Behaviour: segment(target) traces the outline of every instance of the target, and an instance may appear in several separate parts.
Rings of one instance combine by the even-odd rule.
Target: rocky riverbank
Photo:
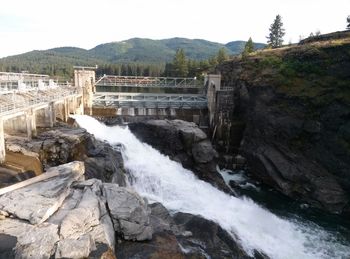
[[[128,125],[129,129],[142,141],[149,144],[174,160],[179,162],[186,168],[191,170],[201,179],[210,183],[223,191],[230,193],[231,191],[225,183],[222,177],[217,170],[217,162],[218,154],[212,145],[206,134],[193,123],[180,120],[150,120],[136,123],[132,123]]]
[[[330,38],[322,41],[305,41],[300,45],[254,53],[244,59],[236,58],[220,65],[217,69],[222,75],[223,85],[234,87],[234,108],[232,120],[232,124],[245,125],[242,137],[238,142],[241,153],[247,158],[250,172],[263,181],[291,198],[306,202],[314,206],[330,212],[346,216],[350,215],[350,165],[349,161],[350,153],[350,126],[349,122],[350,110],[350,94],[349,90],[350,80],[350,32],[344,32],[341,37]]]
[[[31,141],[16,137],[7,137],[7,144],[13,151],[38,156],[45,172],[38,177],[45,177],[46,179],[9,192],[0,196],[0,258],[198,258],[249,258],[237,241],[217,224],[199,216],[181,213],[172,214],[160,203],[150,204],[131,189],[126,186],[127,176],[120,151],[106,143],[99,141],[82,129],[62,125],[41,133]],[[192,148],[196,162],[204,164],[211,163],[216,154],[211,148],[203,149],[208,152],[202,155],[194,146],[204,140],[204,146],[208,147],[205,141],[205,134],[192,127],[192,132],[183,137]],[[265,257],[256,251],[256,256]],[[207,153],[212,159],[208,160]],[[32,178],[26,181],[31,181],[36,178]]]

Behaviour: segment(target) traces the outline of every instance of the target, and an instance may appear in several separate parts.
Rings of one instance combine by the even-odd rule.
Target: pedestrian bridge
[[[119,86],[142,87],[154,87],[177,88],[199,88],[203,86],[200,83],[196,78],[187,78],[165,77],[155,77],[133,76],[120,76],[108,75],[104,75],[96,81],[96,86],[101,88],[104,86]],[[107,87],[103,89],[108,89]]]
[[[99,107],[131,108],[168,109],[205,109],[207,106],[207,99],[204,90],[203,83],[195,78],[156,77],[119,76],[104,75],[95,82],[95,91],[93,99],[93,105]]]

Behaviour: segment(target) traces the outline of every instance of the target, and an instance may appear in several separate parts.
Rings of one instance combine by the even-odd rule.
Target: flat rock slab
[[[29,221],[32,224],[40,224],[50,217],[61,205],[65,199],[70,193],[70,187],[72,183],[82,178],[84,171],[84,166],[83,162],[72,162],[51,169],[47,171],[47,175],[54,172],[60,172],[57,176],[30,185],[7,193],[1,196],[0,197],[0,210],[4,211],[18,218]]]
[[[29,258],[38,259],[36,258],[44,259],[49,258],[54,253],[55,243],[59,241],[58,230],[58,226],[53,224],[47,223],[43,223],[39,225],[35,225],[27,224],[26,222],[15,219],[5,219],[0,221],[0,236],[8,238],[2,240],[2,243],[8,243],[8,246],[5,251],[0,251],[0,258],[6,258],[6,256],[11,255],[9,251],[12,250],[15,255],[15,258]],[[14,246],[12,248],[10,247],[12,242]],[[11,241],[16,239],[16,243]]]

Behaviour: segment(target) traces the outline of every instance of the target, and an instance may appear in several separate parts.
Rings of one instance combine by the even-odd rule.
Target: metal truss
[[[95,106],[113,107],[120,108],[173,108],[177,109],[179,108],[188,109],[201,109],[207,107],[207,100],[206,96],[200,95],[173,94],[149,94],[127,93],[97,93],[94,95],[93,104]]]
[[[140,87],[161,87],[184,88],[202,88],[203,86],[200,81],[195,78],[186,78],[164,77],[150,77],[128,76],[119,76],[105,75],[96,81],[95,86],[117,86]]]
[[[81,95],[80,90],[76,88],[68,87],[58,87],[54,89],[39,90],[39,89],[24,91],[19,91],[3,92],[0,96],[0,115],[5,114],[10,114],[13,112],[22,111],[20,110],[56,101],[61,100],[66,97],[73,95]]]

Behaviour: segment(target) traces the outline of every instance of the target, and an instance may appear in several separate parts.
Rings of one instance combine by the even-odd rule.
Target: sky
[[[277,14],[281,14],[286,34],[284,38],[286,43],[299,41],[300,36],[306,36],[318,30],[322,33],[344,30],[346,26],[346,18],[350,13],[350,0],[92,0],[0,0],[0,57],[18,54],[33,50],[42,50],[56,47],[71,46],[89,49],[103,43],[126,40],[135,37],[155,39],[161,39],[179,37],[203,39],[215,42],[225,43],[236,40],[247,40],[251,36],[253,41],[266,43],[266,38],[270,26]]]

